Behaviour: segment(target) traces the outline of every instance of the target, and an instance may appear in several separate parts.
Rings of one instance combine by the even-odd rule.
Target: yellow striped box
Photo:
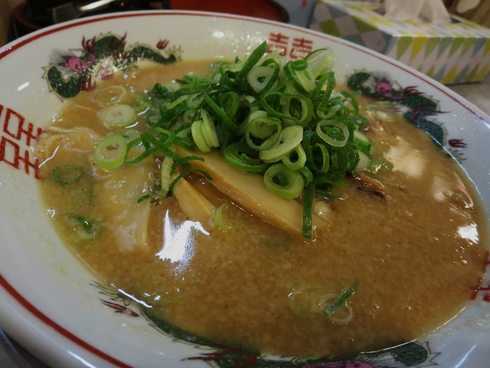
[[[345,39],[377,51],[404,63],[433,78],[445,84],[454,84],[481,81],[490,69],[490,29],[459,17],[452,16],[452,22],[448,24],[434,24],[426,22],[404,22],[386,19],[377,6],[364,3],[334,0],[320,0],[314,10],[310,28]]]

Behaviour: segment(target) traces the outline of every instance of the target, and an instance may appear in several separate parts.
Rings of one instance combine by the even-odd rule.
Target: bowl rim
[[[354,43],[350,41],[333,36],[314,30],[287,23],[241,15],[203,11],[185,10],[135,10],[116,13],[89,16],[62,23],[49,26],[38,30],[23,36],[5,45],[0,47],[0,60],[16,50],[38,39],[53,33],[87,24],[100,22],[106,20],[120,19],[137,17],[168,16],[187,16],[221,18],[235,20],[244,20],[255,23],[259,23],[276,26],[298,31],[318,37],[323,38],[331,42],[343,45],[361,52],[366,53],[387,63],[402,69],[407,73],[422,80],[433,87],[446,95],[459,104],[463,101],[465,102],[464,107],[480,120],[490,124],[490,116],[488,115],[479,108],[441,83],[405,64],[380,53]]]
[[[490,117],[471,103],[440,83],[402,63],[353,43],[343,40],[312,30],[288,24],[263,19],[237,15],[197,11],[159,10],[143,10],[100,15],[79,19],[45,28],[24,36],[5,45],[0,48],[0,62],[5,57],[36,40],[57,32],[87,24],[101,22],[106,20],[153,16],[188,16],[221,18],[235,20],[243,20],[295,30],[334,42],[371,55],[386,63],[390,64],[419,79],[463,107],[476,118],[490,127]],[[14,302],[28,311],[43,324],[48,326],[63,336],[69,344],[73,343],[80,346],[97,357],[114,365],[124,367],[128,365],[96,348],[78,337],[63,327],[39,310],[13,287],[3,276],[0,271],[0,285],[7,292]],[[27,327],[33,327],[29,332],[34,337],[31,341],[44,337],[44,333],[35,326],[32,321],[22,318],[24,328],[18,330],[26,333]],[[27,344],[28,349],[42,356],[38,347]],[[7,332],[17,339],[19,335],[12,331],[14,325],[7,327]],[[73,362],[72,357],[67,357],[66,362]]]

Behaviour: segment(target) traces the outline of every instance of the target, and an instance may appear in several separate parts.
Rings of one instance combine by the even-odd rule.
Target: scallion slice
[[[258,151],[269,149],[274,146],[281,137],[282,130],[282,125],[280,120],[276,118],[268,118],[264,116],[259,116],[248,122],[245,132],[245,139],[249,147]],[[260,143],[255,143],[254,138],[260,140]]]
[[[204,98],[203,94],[199,93],[197,94],[196,94],[184,96],[183,95],[184,99],[187,99],[186,104],[187,102],[187,107],[190,109],[198,109],[201,105],[204,99]]]
[[[176,140],[176,134],[166,129],[159,127],[154,127],[149,130],[142,133],[140,137],[134,139],[128,142],[124,162],[131,164],[136,164],[153,154],[166,151],[171,144]],[[133,156],[133,149],[139,153]],[[139,147],[143,148],[145,150],[140,153]]]
[[[228,231],[233,229],[233,226],[229,225],[225,225],[223,222],[223,211],[224,211],[229,207],[229,203],[228,202],[224,202],[219,206],[215,212],[214,217],[214,223],[216,227],[217,228],[222,231]]]
[[[96,146],[94,152],[94,159],[96,163],[100,166],[105,169],[113,169],[118,167],[122,165],[126,156],[127,144],[126,138],[121,135],[113,134],[106,137],[99,142]]]
[[[354,134],[353,141],[355,145],[356,145],[360,152],[363,152],[366,156],[370,157],[374,157],[375,152],[374,148],[369,140],[366,135],[355,129]]]
[[[314,51],[307,55],[305,59],[308,64],[308,68],[311,74],[314,78],[318,78],[318,77],[331,71],[334,58],[332,50],[328,48],[321,48],[323,49],[318,49]]]
[[[269,167],[269,164],[263,162],[261,159],[250,156],[247,152],[251,150],[239,143],[235,143],[227,146],[223,153],[225,161],[231,165],[248,172],[254,172],[258,173],[262,172]]]
[[[284,67],[284,73],[289,84],[298,92],[302,94],[307,94],[312,91],[315,87],[315,82],[314,78],[309,70],[307,69],[308,65],[305,60],[297,60],[288,62]]]
[[[225,123],[229,130],[235,133],[238,131],[238,128],[228,116],[225,110],[217,105],[215,101],[207,94],[205,92],[204,96],[204,100],[208,105],[218,116],[221,120]]]
[[[197,120],[192,123],[191,128],[192,137],[197,146],[200,151],[205,152],[210,152],[211,150],[211,145],[208,144],[204,135],[202,127],[203,125],[203,121],[201,120]]]
[[[169,155],[165,155],[162,162],[160,173],[160,182],[161,180],[160,190],[158,194],[161,197],[166,197],[169,192],[170,188],[171,180],[171,176],[173,169],[174,159]],[[168,149],[175,153],[175,148],[176,147],[172,146]]]
[[[296,126],[289,126],[283,129],[279,138],[275,144],[271,148],[264,150],[260,151],[259,156],[264,162],[271,163],[279,161],[283,158],[300,144],[303,138],[303,128],[300,126],[294,125]]]
[[[268,168],[264,175],[264,182],[266,187],[273,193],[283,198],[290,199],[299,197],[303,190],[304,186],[304,180],[298,171],[289,169],[286,165],[279,163]]]
[[[343,122],[334,120],[321,120],[317,125],[315,130],[319,137],[331,146],[336,147],[343,147],[347,143],[349,136],[349,130],[347,126]]]
[[[235,79],[235,84],[239,85],[243,80],[245,80],[247,76],[252,69],[259,61],[264,55],[268,48],[268,44],[264,41],[255,49],[252,52],[245,62],[237,75]]]
[[[187,96],[184,95],[165,105],[165,108],[168,110],[170,110],[174,108],[180,104],[181,103],[187,100]]]
[[[206,109],[201,109],[200,114],[202,118],[202,122],[201,129],[203,136],[208,146],[213,147],[219,147],[219,143],[214,122],[209,114]]]
[[[247,80],[250,86],[256,93],[260,93],[264,90],[268,90],[277,80],[279,73],[279,65],[272,60],[275,64],[271,67],[262,65],[254,67],[247,75]]]
[[[271,115],[283,119],[288,125],[295,124],[305,126],[309,123],[313,116],[314,112],[314,108],[310,99],[306,96],[295,94],[287,94],[280,91],[273,91],[264,92],[260,97],[261,106]]]
[[[332,315],[337,309],[345,303],[346,303],[349,298],[354,294],[358,287],[359,283],[359,281],[355,280],[349,287],[343,291],[339,297],[328,307],[323,310],[323,313],[328,317]]]
[[[298,170],[304,167],[306,162],[306,154],[302,145],[297,145],[295,148],[284,157],[283,157],[282,161],[289,169],[294,170]]]
[[[88,219],[81,215],[76,214],[70,215],[70,219],[74,222],[74,229],[78,235],[81,240],[87,240],[94,239],[99,233],[101,229],[101,226],[99,222],[94,220]]]
[[[304,238],[311,239],[313,235],[313,224],[312,220],[313,214],[312,209],[314,197],[315,196],[316,184],[312,181],[307,185],[304,196],[303,201],[303,217],[302,234]]]
[[[315,143],[312,148],[313,166],[317,172],[321,173],[325,173],[329,171],[330,167],[330,154],[325,144]]]
[[[106,126],[111,127],[121,127],[128,126],[134,122],[136,118],[136,113],[134,108],[128,105],[124,104],[120,104],[118,105],[112,105],[103,109],[99,113],[99,117]]]
[[[85,176],[86,172],[84,168],[80,166],[74,165],[62,165],[54,168],[52,173],[52,177],[55,182],[59,185],[65,187],[71,184],[73,184],[81,180]]]

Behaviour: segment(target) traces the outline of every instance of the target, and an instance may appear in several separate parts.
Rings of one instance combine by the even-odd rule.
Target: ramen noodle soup
[[[339,197],[329,200],[315,198],[313,202],[313,237],[302,237],[293,224],[277,225],[291,220],[281,207],[272,204],[276,212],[262,217],[263,191],[252,178],[260,174],[241,172],[225,162],[215,149],[203,154],[204,161],[195,161],[198,168],[211,173],[212,181],[196,169],[175,184],[173,195],[158,197],[153,195],[165,162],[164,155],[156,153],[136,164],[123,164],[115,168],[103,168],[94,161],[94,148],[107,136],[114,133],[130,140],[148,130],[143,107],[129,126],[104,124],[100,111],[115,105],[139,106],[139,98],[156,83],[168,83],[187,74],[209,75],[213,72],[210,61],[181,61],[172,65],[144,67],[116,75],[111,80],[98,81],[95,90],[83,92],[63,106],[46,129],[37,149],[41,161],[41,191],[49,214],[62,239],[98,277],[140,301],[150,313],[184,330],[216,342],[283,356],[333,356],[385,348],[406,342],[431,332],[458,314],[470,300],[472,288],[482,275],[486,249],[485,215],[470,183],[458,166],[428,135],[393,112],[361,96],[356,99],[370,124],[365,133],[383,164],[376,173],[370,171],[348,175],[334,191]],[[235,185],[228,180],[245,181],[246,189],[238,193],[223,188]],[[301,205],[301,198],[286,200]],[[325,313],[337,301],[337,307]],[[211,207],[212,216],[205,217]]]

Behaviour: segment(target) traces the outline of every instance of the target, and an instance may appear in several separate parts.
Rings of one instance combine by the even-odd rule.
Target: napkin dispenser
[[[356,1],[320,0],[315,7],[310,28],[345,39],[379,52],[406,64],[444,84],[452,84],[482,81],[490,68],[490,29],[456,16],[450,15],[450,22],[430,22],[419,18],[415,20],[405,20],[395,19],[393,13],[386,14],[385,7]],[[416,2],[401,0],[405,3],[410,3],[414,8]]]

